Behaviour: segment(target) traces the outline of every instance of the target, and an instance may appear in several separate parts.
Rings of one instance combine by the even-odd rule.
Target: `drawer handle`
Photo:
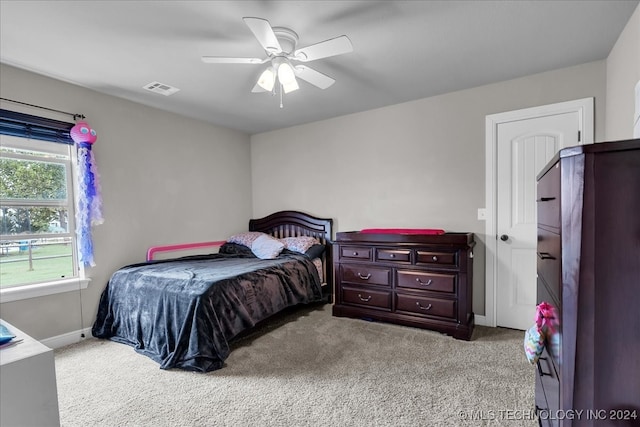
[[[353,255],[354,256],[358,256],[358,252],[353,252],[352,256]]]
[[[371,276],[371,274],[370,273],[365,276],[363,275],[359,272],[358,271],[357,275],[360,279],[364,280],[368,280]]]
[[[430,278],[427,282],[423,282],[419,277],[415,280],[420,284],[426,286],[430,286],[433,282],[432,278],[431,280]]]
[[[535,405],[535,411],[536,415],[540,416],[539,415],[540,411],[548,411],[548,409],[546,408],[541,408],[537,405]]]
[[[366,298],[363,298],[361,294],[358,294],[358,297],[361,301],[366,302],[371,301],[369,300],[373,297],[371,295]]]
[[[547,373],[543,372],[540,362],[542,360],[548,360],[544,357],[539,357],[539,362],[538,360],[537,366],[540,377],[547,376],[553,376],[549,373]]]
[[[557,198],[555,197],[541,197],[539,200],[539,201],[544,202],[554,200]]]
[[[432,258],[432,259],[434,262],[438,261],[438,257],[434,255]]]
[[[550,259],[551,260],[555,260],[556,258],[549,253],[547,252],[538,252],[538,257],[542,260]]]
[[[431,309],[432,308],[432,304],[428,304],[426,307],[421,305],[420,302],[416,302],[416,306],[417,305],[419,309],[427,311]]]
[[[391,258],[395,258],[395,254],[392,253],[388,256]]]

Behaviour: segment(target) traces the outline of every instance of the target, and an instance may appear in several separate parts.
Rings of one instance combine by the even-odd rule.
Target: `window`
[[[49,120],[0,110],[0,293],[3,302],[22,298],[78,289],[78,280],[82,279],[82,268],[78,265],[74,219],[74,182],[75,148],[67,132],[74,124],[52,121],[53,126],[47,126]]]

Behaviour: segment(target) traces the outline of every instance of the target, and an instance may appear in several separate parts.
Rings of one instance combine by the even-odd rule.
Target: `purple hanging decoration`
[[[91,230],[92,225],[98,225],[105,221],[102,216],[102,204],[100,190],[99,177],[92,149],[93,144],[97,138],[97,133],[85,121],[79,121],[70,131],[70,135],[77,147],[78,163],[78,178],[79,194],[76,215],[76,232],[78,239],[78,248],[79,260],[86,266],[95,266],[93,254],[93,246]]]

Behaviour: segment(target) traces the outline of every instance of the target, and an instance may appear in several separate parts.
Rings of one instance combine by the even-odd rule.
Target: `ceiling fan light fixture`
[[[283,85],[288,84],[295,81],[295,74],[293,68],[288,62],[284,62],[279,65],[278,70],[278,79]]]
[[[273,67],[270,66],[261,74],[258,80],[257,84],[261,87],[267,91],[272,91],[275,83],[276,75],[274,71]]]
[[[282,87],[285,93],[286,94],[287,94],[300,88],[296,80],[294,78],[294,80],[286,84],[282,83]]]
[[[299,86],[296,79],[293,67],[287,62],[282,62],[278,67],[278,80],[282,85],[285,92],[286,93],[299,89]]]

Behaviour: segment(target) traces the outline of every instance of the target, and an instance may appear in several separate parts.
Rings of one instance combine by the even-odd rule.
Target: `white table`
[[[0,322],[14,334],[16,343],[8,347],[0,348],[0,423],[1,427],[60,426],[54,357],[52,350],[13,326],[0,319]]]

